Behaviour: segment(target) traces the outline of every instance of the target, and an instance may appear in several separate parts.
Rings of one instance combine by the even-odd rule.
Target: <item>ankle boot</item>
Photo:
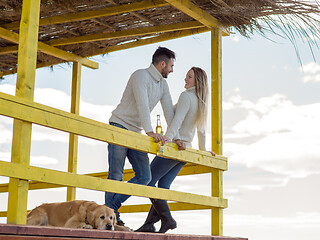
[[[136,232],[155,232],[156,230],[154,224],[160,220],[160,218],[158,214],[152,205],[150,209],[147,217],[145,223],[138,229],[134,231]]]
[[[151,199],[153,206],[157,212],[161,220],[161,227],[159,231],[159,233],[164,233],[168,231],[170,229],[174,229],[177,227],[177,223],[176,222],[173,218],[171,214],[170,209],[166,200],[152,199]]]

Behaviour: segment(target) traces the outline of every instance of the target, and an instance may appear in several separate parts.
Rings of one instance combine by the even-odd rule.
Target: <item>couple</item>
[[[200,150],[205,150],[205,128],[207,115],[208,89],[208,85],[206,73],[200,68],[192,67],[188,72],[185,79],[185,86],[186,90],[180,96],[178,102],[174,108],[169,90],[168,85],[165,79],[173,70],[175,58],[175,53],[167,48],[159,47],[154,54],[152,58],[152,63],[149,68],[135,71],[131,76],[128,82],[120,103],[112,113],[109,123],[114,126],[139,133],[144,130],[148,136],[153,137],[156,142],[162,141],[163,144],[169,141],[174,141],[178,146],[180,150],[184,150],[191,145],[192,140],[195,134],[195,129],[198,129],[199,146]],[[185,163],[175,160],[158,157],[155,157],[150,166],[147,153],[142,152],[111,144],[108,144],[108,156],[109,168],[108,179],[122,181],[125,159],[127,157],[132,166],[135,176],[127,182],[145,185],[154,186],[158,181],[158,187],[169,189],[171,184]],[[164,233],[170,229],[176,228],[176,221],[172,218],[167,201],[163,200],[151,199],[152,205],[145,223],[136,231],[145,232],[155,232],[154,223],[161,220],[161,227],[159,232]],[[165,135],[155,133],[151,125],[150,114],[153,109],[160,100],[165,118],[169,127]],[[123,202],[127,200],[130,196],[116,193],[106,192],[105,197],[105,204],[116,211],[118,225],[124,225],[121,219],[118,210]]]

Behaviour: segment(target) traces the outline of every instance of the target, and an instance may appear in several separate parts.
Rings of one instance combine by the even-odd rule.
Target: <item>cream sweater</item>
[[[168,129],[165,135],[170,139],[176,138],[177,134],[179,134],[181,140],[185,142],[188,147],[191,147],[191,143],[194,137],[196,128],[196,121],[198,110],[198,99],[195,91],[195,87],[191,87],[182,93],[179,98],[177,105],[176,104],[175,114],[171,124]],[[199,147],[200,150],[206,150],[205,145],[205,131],[198,131]]]
[[[173,105],[167,82],[152,63],[149,68],[135,71],[131,76],[128,82],[120,103],[113,112],[109,122],[114,122],[122,125],[129,130],[140,133],[143,129],[146,132],[151,132],[153,131],[151,123],[150,114],[153,109],[160,100],[163,109],[164,115],[168,125],[170,125],[174,115]]]

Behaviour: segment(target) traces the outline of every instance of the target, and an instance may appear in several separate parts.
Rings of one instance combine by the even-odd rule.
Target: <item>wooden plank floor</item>
[[[127,232],[94,230],[78,229],[62,228],[54,227],[32,226],[20,225],[4,224],[0,224],[0,240],[72,240],[79,239],[77,240],[92,239],[111,240],[115,239],[122,240],[186,240],[248,240],[245,238],[226,237],[216,236],[194,235],[161,234],[159,233],[149,233]]]

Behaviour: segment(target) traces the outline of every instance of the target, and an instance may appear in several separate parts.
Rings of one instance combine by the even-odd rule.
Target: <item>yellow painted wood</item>
[[[80,94],[81,71],[81,64],[73,61],[72,87],[71,98],[71,110],[70,112],[74,114],[79,114]],[[69,144],[68,165],[68,172],[75,173],[77,172],[77,164],[78,142],[78,135],[77,135],[70,133],[69,136]],[[71,201],[76,199],[76,188],[72,187],[67,187],[67,201]]]
[[[169,206],[171,211],[177,211],[196,210],[211,209],[211,207],[198,205],[193,204],[174,202],[168,203]],[[123,205],[119,210],[120,213],[131,213],[144,212],[148,212],[151,206],[151,204],[142,204],[140,205]]]
[[[228,204],[226,199],[219,198],[176,191],[152,187],[112,180],[99,178],[71,173],[47,169],[8,162],[0,161],[0,176],[4,176],[22,179],[26,179],[56,184],[100,191],[105,191],[144,197],[162,199],[192,204],[201,205],[212,207],[218,207],[225,208]]]
[[[211,173],[211,168],[193,164],[188,163],[182,168],[178,174],[178,176],[192,175],[197,174]],[[62,187],[64,186],[52,184],[40,182],[30,181],[29,184],[29,190],[36,190],[40,189],[55,188]],[[123,177],[123,181],[127,181],[133,177],[135,172],[131,169],[125,169],[124,172]],[[107,179],[108,175],[108,172],[97,172],[99,173],[94,173],[86,174],[84,175],[98,177],[100,178]],[[8,184],[0,184],[0,193],[3,192],[8,192]]]
[[[60,110],[39,104],[34,102],[26,101],[4,93],[0,93],[0,115],[16,118],[48,127],[79,135],[114,144],[145,152],[156,154],[157,152],[157,145],[151,137],[146,136],[130,131],[122,129],[73,114]],[[174,159],[209,167],[216,168],[223,170],[227,170],[227,158],[220,156],[212,157],[209,153],[188,148],[186,151],[177,151],[177,145],[173,143],[169,143],[165,145],[164,150],[165,156]]]
[[[191,2],[193,1],[187,0],[165,0],[173,6],[196,20],[209,28],[219,28],[227,35],[229,35],[229,31],[227,27],[225,26],[214,17],[207,12],[203,10],[196,5]]]
[[[62,50],[43,43],[42,42],[38,42],[38,50],[49,55],[62,59],[66,61],[76,61],[82,64],[87,67],[94,69],[97,69],[99,66],[99,64],[95,62],[90,60]],[[6,29],[0,27],[0,37],[4,39],[15,43],[19,43],[19,34],[16,33]]]
[[[158,33],[162,33],[182,30],[193,29],[204,26],[196,21],[187,22],[172,24],[156,26],[139,28],[113,32],[108,33],[104,33],[94,34],[76,37],[72,37],[63,39],[55,39],[44,42],[46,44],[53,46],[57,46],[75,44],[87,42],[98,41],[103,40],[120,38],[144,35]]]
[[[135,41],[123,44],[112,46],[106,49],[101,50],[99,49],[90,56],[94,56],[108,53],[132,48],[146,45],[160,42],[179,38],[188,36],[202,33],[210,31],[210,29],[205,27],[200,28],[172,32],[166,33],[162,33],[160,36],[152,37],[144,39],[140,39]],[[16,49],[17,52],[17,48],[14,48],[16,46],[12,46],[14,47],[0,48],[0,55],[2,54],[13,53],[15,49]],[[9,70],[4,72],[0,72],[0,77],[7,75],[16,73],[16,71],[14,70]],[[52,65],[50,64],[40,64],[36,66],[39,68],[46,67]]]
[[[212,140],[212,150],[218,154],[222,154],[222,33],[220,29],[213,29],[211,32],[211,74],[212,78],[211,85],[211,113]],[[211,214],[212,224],[211,231],[212,235],[223,235],[223,213],[221,209],[212,209]],[[211,178],[212,192],[213,197],[222,197],[223,193],[223,179],[222,172],[218,170],[212,170]]]
[[[152,37],[144,39],[140,39],[135,41],[123,44],[115,45],[103,50],[99,50],[95,52],[92,56],[113,52],[121,50],[124,50],[132,48],[146,45],[160,42],[179,38],[197,34],[210,31],[210,29],[202,27],[200,28],[192,29],[188,30],[184,30],[166,33],[162,33],[160,36]],[[1,77],[1,72],[0,75]]]
[[[98,10],[86,11],[81,12],[62,15],[53,17],[41,18],[40,21],[40,26],[47,25],[57,24],[71,22],[83,20],[95,18],[104,17],[121,14],[123,13],[130,12],[138,11],[158,7],[162,7],[168,5],[168,3],[164,1],[160,0],[147,0],[145,1],[128,4],[114,6]],[[19,22],[13,22],[9,23],[0,26],[7,29],[18,29],[19,26]]]
[[[18,45],[13,45],[15,46],[4,47],[0,48],[0,55],[6,55],[4,54],[14,53],[18,51]]]
[[[27,99],[32,101],[34,95],[35,71],[37,56],[37,50],[40,7],[40,0],[24,0],[22,10],[20,29],[19,42],[23,44],[19,44],[18,59],[17,81],[16,86],[16,97]],[[24,224],[26,223],[27,200],[28,194],[28,179],[10,178],[8,192],[8,212],[7,223]],[[19,163],[19,165],[23,167],[29,165],[30,159],[31,137],[32,125],[31,123],[14,119],[11,159],[11,163]]]

